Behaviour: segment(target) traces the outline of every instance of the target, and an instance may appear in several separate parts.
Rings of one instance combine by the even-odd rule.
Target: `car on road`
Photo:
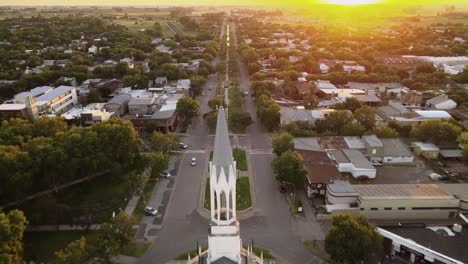
[[[167,178],[171,177],[171,174],[168,172],[162,172],[161,174],[160,172],[160,177]]]
[[[248,91],[244,91],[243,95],[246,96],[250,93],[246,92]]]
[[[191,160],[191,165],[194,166],[196,165],[197,161],[195,157],[194,156]]]
[[[179,144],[179,148],[182,149],[187,149],[188,147],[188,145],[184,143],[180,142]]]
[[[147,207],[146,206],[144,210],[145,214],[145,215],[150,216],[156,216],[158,212],[155,208],[148,206]]]

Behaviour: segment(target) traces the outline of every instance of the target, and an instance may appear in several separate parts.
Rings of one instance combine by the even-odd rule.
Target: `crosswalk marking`
[[[273,154],[273,149],[252,149],[248,151],[250,152],[249,153],[253,155],[258,154]]]
[[[181,153],[198,154],[196,153],[200,154],[203,154],[208,152],[205,150],[184,150],[186,151],[181,151]]]

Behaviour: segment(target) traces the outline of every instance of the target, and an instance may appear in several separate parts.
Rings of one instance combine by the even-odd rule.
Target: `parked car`
[[[187,149],[188,147],[188,145],[184,143],[180,142],[179,144],[179,148],[182,149]]]
[[[160,172],[160,177],[167,178],[171,177],[171,174],[168,172],[162,172],[161,174]]]
[[[191,165],[194,166],[195,166],[197,162],[195,157],[193,157],[191,161]]]
[[[156,216],[158,212],[157,210],[152,207],[148,206],[147,207],[146,206],[144,210],[145,214],[145,215],[152,216]]]

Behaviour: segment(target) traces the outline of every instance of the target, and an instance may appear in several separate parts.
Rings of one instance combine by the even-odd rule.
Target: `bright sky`
[[[285,0],[134,0],[130,1],[126,0],[0,0],[0,5],[58,5],[62,6],[75,5],[122,5],[129,6],[146,5],[150,6],[165,5],[244,5],[266,5],[270,4],[277,5],[285,5]],[[298,5],[304,5],[325,2],[329,2],[341,4],[346,3],[351,4],[372,2],[377,0],[292,0],[286,1],[290,6],[291,4]],[[466,0],[379,0],[388,3],[392,3],[405,4],[409,3],[414,4],[443,3],[447,4],[456,3],[466,3]]]

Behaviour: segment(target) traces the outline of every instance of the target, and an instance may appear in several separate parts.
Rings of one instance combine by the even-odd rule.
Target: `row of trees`
[[[117,118],[85,128],[69,126],[60,118],[52,118],[44,117],[32,122],[22,119],[12,119],[3,121],[0,127],[0,200],[4,202],[18,199],[26,195],[51,188],[59,185],[85,176],[89,176],[113,168],[119,168],[126,170],[134,167],[140,160],[139,148],[141,144],[141,139],[131,123]]]
[[[126,246],[132,241],[135,234],[133,227],[136,221],[121,210],[117,215],[105,223],[101,224],[100,228],[97,232],[96,239],[88,240],[84,237],[70,243],[64,248],[56,252],[54,258],[49,262],[53,264],[76,264],[85,263],[92,260],[98,263],[111,263],[112,258],[119,255]],[[23,234],[28,223],[27,219],[21,211],[17,210],[12,210],[6,214],[0,212],[0,230],[2,230],[2,236],[0,236],[0,263],[24,263],[23,254]]]

